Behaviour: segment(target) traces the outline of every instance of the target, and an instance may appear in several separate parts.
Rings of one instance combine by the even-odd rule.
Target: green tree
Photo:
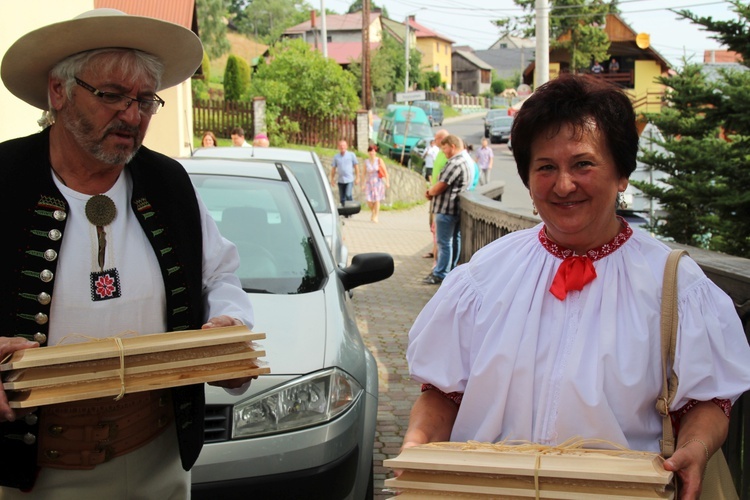
[[[266,101],[266,122],[275,144],[282,146],[285,142],[285,133],[293,131],[296,124],[279,120],[283,108],[303,111],[312,116],[328,117],[333,116],[342,116],[353,117],[359,106],[359,99],[357,93],[357,83],[351,73],[343,69],[334,60],[325,58],[319,51],[315,51],[306,43],[299,39],[290,39],[278,43],[271,48],[268,61],[264,61],[259,64],[250,83],[249,97],[263,96]]]
[[[374,93],[395,92],[404,92],[405,84],[405,48],[402,43],[384,32],[380,47],[371,56],[371,83]],[[409,79],[411,83],[421,81],[421,53],[416,50],[411,50],[409,56],[410,63],[409,68]],[[358,83],[357,90],[361,91],[361,63],[357,61],[350,64],[349,69],[354,76]]]
[[[200,37],[206,51],[210,58],[217,58],[227,53],[230,49],[230,44],[226,36],[226,26],[225,19],[228,12],[229,0],[197,0],[196,3]]]
[[[641,161],[651,168],[668,174],[663,187],[640,182],[632,182],[636,187],[660,202],[666,214],[655,221],[653,230],[678,242],[750,258],[750,193],[746,188],[750,183],[750,171],[747,167],[750,152],[750,71],[723,70],[715,77],[706,76],[699,64],[686,63],[676,75],[659,79],[668,87],[663,113],[647,116],[661,131],[664,140],[655,141],[664,148],[664,152],[644,151]],[[698,18],[687,12],[680,12],[684,17],[704,26],[732,49],[741,53],[746,62],[750,57],[750,31],[747,25],[750,14],[748,7],[735,0],[730,0],[740,21],[715,22],[710,18]]]
[[[247,87],[241,70],[242,60],[233,54],[228,57],[224,74],[224,78],[223,82],[225,99],[229,101],[240,101]]]
[[[233,21],[239,31],[246,35],[251,35],[270,45],[276,42],[284,31],[288,28],[308,20],[313,9],[307,1],[303,0],[253,0],[249,2],[235,1],[231,9],[235,16]]]
[[[608,12],[617,12],[617,0],[550,0],[551,10],[549,18],[550,22],[550,48],[565,48],[570,54],[569,64],[571,72],[577,72],[583,68],[588,68],[592,60],[602,61],[607,59],[610,42],[603,29]],[[497,19],[493,22],[500,30],[502,35],[517,35],[527,37],[535,36],[535,16],[534,12],[535,0],[513,0],[517,5],[523,8],[525,14],[517,17]],[[562,35],[566,35],[562,41],[557,41]]]
[[[363,0],[355,0],[350,6],[346,13],[350,13],[349,14],[357,12],[363,10]],[[370,11],[372,12],[378,9],[380,10],[382,17],[389,18],[388,12],[385,6],[380,6],[375,3],[371,1],[370,4]]]

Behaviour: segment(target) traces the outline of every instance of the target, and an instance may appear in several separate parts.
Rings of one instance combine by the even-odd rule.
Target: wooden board
[[[418,493],[426,495],[451,495],[496,498],[537,498],[537,493],[534,479],[528,476],[520,477],[420,472],[406,470],[397,478],[385,479],[385,486],[403,492]],[[604,498],[614,500],[670,499],[674,497],[672,490],[660,491],[657,487],[646,485],[634,486],[630,483],[577,481],[565,479],[541,479],[539,485],[539,498],[562,500],[596,500]]]
[[[253,333],[245,326],[226,327],[163,333],[121,338],[123,355],[127,356],[157,352],[162,352],[240,342],[248,342],[265,339],[265,333]],[[2,361],[0,365],[0,372],[17,369],[111,358],[119,358],[121,353],[117,343],[112,338],[84,342],[21,350],[17,351]]]
[[[254,359],[265,356],[265,352],[257,349],[258,345],[243,343],[239,343],[172,351],[129,356],[126,359],[124,372],[126,376],[157,371],[164,371],[206,364],[225,363],[236,361]],[[7,391],[28,389],[87,381],[110,379],[115,378],[119,380],[121,373],[121,365],[119,357],[100,360],[80,362],[14,370],[7,373],[2,386]]]
[[[188,385],[247,377],[270,373],[270,369],[264,364],[257,361],[243,361],[238,362],[220,363],[198,367],[191,366],[157,373],[126,375],[125,380],[126,393],[130,393]],[[14,391],[8,394],[10,408],[24,408],[117,395],[122,391],[119,377],[114,379],[89,381],[41,388],[28,391]]]
[[[611,454],[603,450],[571,450],[564,453],[524,453],[508,451],[500,452],[487,447],[479,449],[467,449],[466,443],[434,443],[430,445],[406,448],[398,457],[384,461],[384,466],[397,469],[425,470],[519,476],[533,476],[538,468],[539,477],[560,478],[593,479],[663,485],[671,483],[673,474],[661,467],[661,459],[656,453],[645,455],[639,452],[630,454],[626,452]]]
[[[674,499],[673,473],[664,470],[662,457],[655,453],[620,450],[586,448],[592,441],[572,440],[557,447],[548,447],[527,443],[516,446],[506,443],[436,443],[404,449],[398,457],[384,461],[385,466],[402,471],[399,477],[385,480],[386,486],[401,493],[397,498],[406,500],[450,496],[470,498],[511,498],[515,499],[536,498],[567,500],[617,499],[621,500],[652,499]]]

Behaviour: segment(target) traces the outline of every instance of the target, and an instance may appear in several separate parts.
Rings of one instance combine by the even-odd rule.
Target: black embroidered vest
[[[0,183],[6,194],[0,200],[0,207],[5,215],[5,233],[0,246],[0,336],[20,336],[46,345],[51,303],[54,299],[53,288],[61,242],[65,236],[66,202],[53,182],[49,160],[49,130],[0,144]],[[202,291],[202,236],[197,199],[188,176],[179,164],[165,156],[142,147],[128,166],[134,183],[131,206],[150,242],[157,257],[165,286],[167,306],[168,331],[200,328],[204,318]],[[0,485],[27,489],[32,487],[36,476],[36,454],[37,416],[33,413],[15,422],[0,424]],[[189,471],[197,458],[203,445],[204,389],[202,384],[172,389],[179,446],[183,468]]]

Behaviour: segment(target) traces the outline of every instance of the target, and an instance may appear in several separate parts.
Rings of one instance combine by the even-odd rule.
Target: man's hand
[[[235,318],[225,315],[220,316],[209,319],[208,322],[202,325],[202,329],[207,329],[220,327],[237,326],[243,325],[243,322]],[[234,389],[239,388],[254,379],[257,379],[257,375],[253,377],[247,377],[236,379],[218,381],[209,383],[209,385],[220,387],[227,389]]]
[[[0,337],[0,360],[4,359],[10,354],[16,351],[29,348],[39,347],[39,343],[30,341],[20,337]],[[13,409],[10,408],[7,397],[4,390],[0,384],[0,422],[10,421],[9,422],[15,421],[17,416]],[[26,410],[25,413],[31,410]]]

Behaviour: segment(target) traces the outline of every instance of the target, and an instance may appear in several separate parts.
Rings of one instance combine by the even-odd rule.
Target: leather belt
[[[160,390],[125,395],[121,400],[115,401],[110,397],[47,406],[40,409],[38,466],[66,469],[91,469],[100,464],[144,446],[160,435],[173,420],[174,416],[169,390]]]

